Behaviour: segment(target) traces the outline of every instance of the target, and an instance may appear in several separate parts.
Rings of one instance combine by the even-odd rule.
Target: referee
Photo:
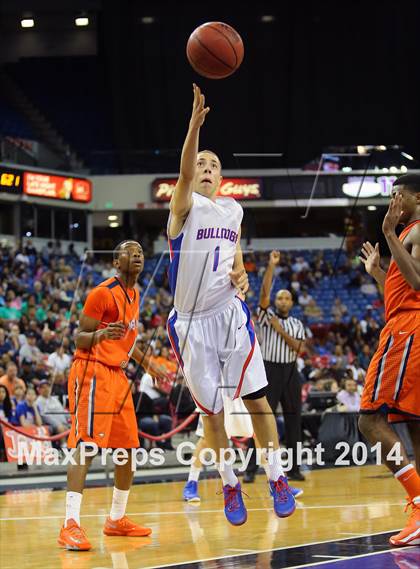
[[[277,251],[271,251],[269,261],[263,279],[259,302],[258,319],[261,335],[261,348],[268,380],[267,399],[274,414],[276,413],[279,402],[281,403],[285,426],[285,441],[286,447],[292,449],[292,468],[287,474],[289,479],[301,481],[305,479],[299,468],[296,460],[297,454],[297,444],[301,439],[301,384],[296,362],[299,352],[304,351],[305,330],[302,322],[296,318],[288,316],[293,305],[292,294],[287,290],[279,290],[275,295],[274,307],[270,307],[270,295],[275,267],[279,265],[281,254]],[[253,482],[257,468],[254,452],[244,477],[244,482]],[[250,448],[255,448],[254,440],[250,438]]]

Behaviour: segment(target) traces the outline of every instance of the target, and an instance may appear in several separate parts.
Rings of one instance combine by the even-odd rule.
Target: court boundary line
[[[401,551],[414,548],[409,545],[404,547],[392,548],[389,545],[389,549],[380,551],[361,554],[356,555],[338,559],[331,559],[323,561],[289,567],[286,569],[301,569],[307,567],[316,567],[325,565],[329,563],[337,563],[345,561],[349,561],[360,558],[367,557],[384,554],[391,554],[391,552],[396,550]],[[159,569],[150,567],[145,569]],[[367,534],[367,536],[374,535],[378,535],[376,534]],[[385,534],[390,532],[382,532]]]
[[[328,543],[334,543],[338,541],[346,541],[354,538],[349,537],[347,538],[340,538],[332,540],[326,540],[282,547],[259,550],[257,550],[253,553],[246,553],[235,555],[227,555],[215,557],[184,561],[171,564],[159,565],[149,565],[142,568],[143,569],[163,569],[196,563],[203,563],[211,561],[215,561],[225,559],[234,559],[251,555],[255,555],[261,553],[280,551],[290,549]],[[327,560],[323,562],[317,562],[289,567],[286,569],[298,569],[311,566],[324,565],[327,563],[334,563],[344,561],[343,559],[337,559],[335,560]],[[359,537],[363,537],[379,535],[384,535],[388,533],[396,532],[400,531],[401,528],[384,531],[376,532],[359,536]],[[389,550],[383,550],[385,551],[374,552],[367,554],[363,554],[359,556],[353,556],[348,559],[354,559],[358,557],[370,556],[385,553]],[[399,551],[413,547],[411,546],[407,546],[405,547],[398,548]]]
[[[331,509],[354,508],[368,507],[368,504],[340,504],[326,505],[304,506],[298,504],[297,511],[304,510]],[[187,515],[189,511],[181,510],[176,511],[164,512],[127,512],[126,516],[158,516],[181,515]],[[58,515],[56,516],[45,516],[23,517],[0,518],[0,522],[40,520],[53,519],[62,519],[62,515]],[[221,513],[223,512],[222,508],[202,510],[198,508],[193,512],[196,514],[208,514]],[[402,507],[401,503],[378,502],[374,504],[375,506]],[[80,518],[106,518],[108,514],[104,513],[105,514],[82,514]],[[261,507],[257,508],[247,508],[247,512],[272,511],[273,507]],[[353,537],[366,537],[374,534],[356,534]],[[351,539],[350,535],[349,537],[339,539]],[[398,529],[394,531],[401,531]]]

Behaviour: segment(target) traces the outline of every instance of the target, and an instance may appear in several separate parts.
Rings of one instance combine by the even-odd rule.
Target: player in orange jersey
[[[80,459],[80,446],[95,442],[98,448],[124,448],[130,453],[139,446],[137,422],[129,382],[123,370],[131,358],[143,366],[148,364],[144,355],[136,346],[139,312],[139,294],[135,287],[144,264],[143,250],[140,244],[134,241],[124,241],[115,248],[113,263],[118,275],[104,281],[89,293],[80,318],[79,329],[76,336],[76,351],[68,382],[69,407],[72,414],[72,423],[68,443],[68,448],[77,448],[75,458],[77,464],[68,467],[65,521],[57,542],[66,549],[87,550],[92,547],[80,525],[80,508],[85,480],[92,458],[87,458],[83,465]],[[133,476],[131,457],[124,465],[115,465],[114,487],[111,511],[103,530],[106,535],[139,537],[149,535],[151,531],[132,522],[124,515]],[[159,371],[151,366],[154,374],[159,376]]]
[[[406,527],[398,534],[390,538],[391,546],[420,545],[420,255],[420,175],[408,174],[395,180],[390,204],[382,225],[382,229],[392,254],[392,258],[387,274],[381,269],[378,243],[374,247],[368,242],[364,243],[361,258],[367,271],[384,289],[385,314],[386,324],[381,333],[378,349],[370,362],[362,397],[359,427],[371,444],[380,442],[382,446],[382,458],[395,477],[405,488],[412,511]],[[387,422],[407,422],[416,457],[416,468],[411,464],[401,440]],[[399,442],[401,461],[396,461],[390,451]],[[406,226],[397,238],[396,227],[401,223]]]

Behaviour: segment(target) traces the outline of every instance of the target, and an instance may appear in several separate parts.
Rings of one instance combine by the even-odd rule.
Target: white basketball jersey
[[[174,301],[174,307],[178,312],[195,314],[225,306],[236,295],[236,289],[232,286],[229,274],[232,270],[239,232],[243,215],[243,210],[240,204],[232,198],[226,197],[218,198],[214,201],[195,192],[192,195],[193,204],[182,229],[177,237],[169,240],[170,254],[169,279]],[[167,224],[169,231],[170,216]]]

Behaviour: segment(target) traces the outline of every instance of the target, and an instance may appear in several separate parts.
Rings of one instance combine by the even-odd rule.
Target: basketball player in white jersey
[[[209,110],[199,88],[193,85],[194,97],[192,114],[182,152],[179,177],[171,200],[168,224],[168,234],[171,261],[169,269],[169,278],[174,300],[174,307],[168,319],[167,328],[170,341],[184,374],[192,396],[203,414],[204,429],[208,443],[216,453],[219,471],[222,478],[226,517],[233,525],[241,525],[247,520],[247,513],[242,498],[240,485],[231,465],[220,462],[220,449],[228,449],[228,442],[224,428],[223,404],[222,393],[233,399],[241,396],[252,418],[255,434],[263,448],[273,448],[270,458],[269,484],[276,514],[280,517],[287,517],[294,512],[296,505],[282,468],[275,420],[265,396],[267,382],[261,353],[248,307],[237,295],[238,291],[244,293],[248,290],[248,279],[244,268],[240,243],[240,230],[243,213],[242,207],[233,198],[215,197],[222,180],[220,159],[211,151],[198,152],[200,129]]]

